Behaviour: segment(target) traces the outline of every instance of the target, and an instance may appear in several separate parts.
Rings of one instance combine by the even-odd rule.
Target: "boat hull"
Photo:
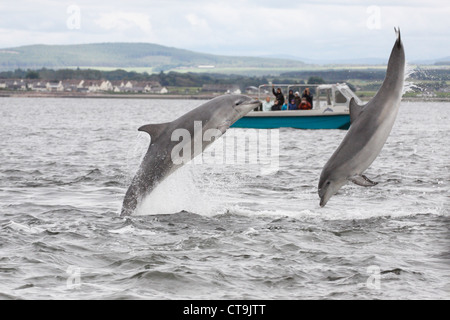
[[[230,127],[235,128],[244,128],[267,129],[273,129],[287,127],[301,129],[338,129],[347,130],[350,125],[350,117],[347,113],[342,115],[325,115],[303,116],[273,116],[255,117],[249,116],[241,118]]]

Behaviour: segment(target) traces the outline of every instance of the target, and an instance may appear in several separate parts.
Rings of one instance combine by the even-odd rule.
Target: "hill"
[[[383,66],[387,64],[387,58],[370,58],[348,59],[315,59],[283,54],[274,54],[272,55],[266,55],[260,57],[266,58],[270,58],[287,59],[291,60],[300,61],[307,64],[316,65],[338,65],[353,66],[351,65],[360,66],[376,66],[383,65]]]
[[[255,57],[224,56],[200,53],[191,51],[147,43],[101,43],[99,44],[67,45],[35,45],[12,48],[0,49],[0,70],[5,71],[20,68],[24,69],[51,68],[66,68],[70,67],[91,68],[146,68],[156,72],[175,69],[196,68],[203,66],[218,68],[298,68],[305,66],[303,62],[286,59],[259,58]]]

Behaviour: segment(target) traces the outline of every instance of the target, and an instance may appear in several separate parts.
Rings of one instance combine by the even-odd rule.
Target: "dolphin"
[[[350,115],[351,125],[348,132],[339,146],[323,168],[319,181],[318,190],[320,201],[320,206],[324,207],[331,197],[343,186],[349,181],[361,186],[368,187],[378,184],[362,174],[373,162],[379,154],[387,139],[394,124],[399,108],[403,92],[405,72],[405,54],[403,44],[401,40],[400,29],[394,28],[397,38],[390,56],[385,78],[381,87],[375,96],[366,104],[361,106],[356,103],[354,97],[350,102]]]
[[[144,125],[137,130],[149,133],[151,140],[150,145],[125,195],[120,216],[128,216],[133,213],[142,199],[153,191],[158,184],[183,165],[201,153],[213,142],[226,132],[231,125],[261,104],[258,100],[244,95],[223,95],[213,99],[189,112],[172,122]],[[183,158],[178,157],[183,152]]]

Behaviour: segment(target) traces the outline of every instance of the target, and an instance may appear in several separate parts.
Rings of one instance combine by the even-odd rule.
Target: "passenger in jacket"
[[[271,111],[277,111],[281,110],[282,105],[279,104],[278,100],[275,100],[274,104],[271,109],[273,110]]]
[[[294,100],[293,98],[289,104],[289,110],[297,110],[298,107],[295,102],[295,98]]]
[[[289,102],[291,102],[295,97],[293,91],[294,90],[289,90],[288,101]]]
[[[310,89],[308,88],[306,88],[303,93],[302,98],[306,98],[309,103],[310,103],[312,109],[313,105],[313,97],[311,93],[310,94]]]
[[[311,110],[312,108],[311,104],[308,102],[306,98],[302,98],[302,101],[298,108],[298,109],[303,110]]]
[[[299,106],[301,102],[301,98],[299,92],[295,92],[294,99],[296,107],[295,109],[298,109],[298,105]]]
[[[273,85],[272,87],[272,91],[275,97],[276,97],[276,101],[278,101],[278,105],[280,108],[281,110],[281,106],[284,104],[285,100],[285,99],[282,92],[281,88],[277,88],[276,92]]]
[[[262,111],[270,111],[272,110],[273,102],[272,103],[270,97],[266,97],[266,100],[263,102],[262,107]]]

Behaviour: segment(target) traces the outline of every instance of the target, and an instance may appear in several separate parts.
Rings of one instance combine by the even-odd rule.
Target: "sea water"
[[[150,138],[136,129],[142,125],[171,121],[199,105],[203,101],[176,100],[0,98],[0,298],[7,299],[450,299],[450,224],[449,201],[450,103],[430,102],[403,102],[390,136],[380,155],[366,172],[367,176],[380,184],[370,189],[348,184],[321,209],[316,188],[321,170],[347,132],[338,130],[299,130],[284,128],[277,131],[279,150],[277,168],[269,172],[259,170],[258,164],[240,163],[221,165],[186,165],[163,183],[144,202],[134,217],[119,218],[123,197],[148,146]],[[230,129],[225,136],[246,134],[245,129]]]

